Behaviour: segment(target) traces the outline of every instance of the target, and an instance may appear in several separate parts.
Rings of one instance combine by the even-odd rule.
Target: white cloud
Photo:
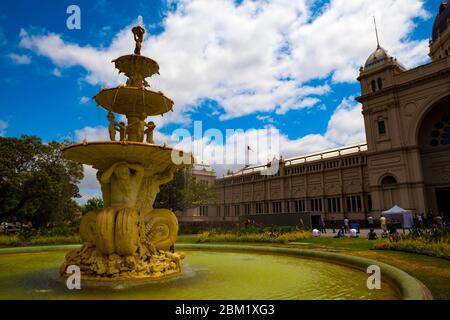
[[[81,198],[75,199],[80,205],[85,204],[88,199],[95,197],[101,197],[100,185],[96,178],[97,170],[93,169],[92,167],[87,165],[83,165],[84,171],[84,177],[78,186],[80,190]]]
[[[56,68],[54,68],[52,72],[52,73],[54,76],[59,78],[62,77],[62,73],[61,73],[60,69]]]
[[[328,124],[327,130],[325,134],[326,139],[338,145],[345,145],[365,141],[365,129],[361,105],[354,102],[354,98],[350,97],[343,100],[339,106],[337,107]]]
[[[157,35],[148,35],[141,51],[159,62],[162,76],[152,78],[150,82],[156,90],[162,90],[176,101],[175,112],[160,120],[160,127],[171,122],[186,123],[190,120],[183,114],[196,106],[206,97],[217,101],[223,108],[222,120],[260,112],[276,112],[284,115],[288,110],[320,106],[320,97],[330,92],[333,84],[340,82],[355,82],[359,67],[376,47],[372,20],[372,16],[377,16],[382,45],[408,67],[427,61],[427,40],[413,40],[409,38],[414,27],[414,18],[429,18],[422,0],[379,0],[375,1],[357,0],[332,0],[317,13],[311,11],[313,2],[309,0],[291,0],[253,1],[245,0],[238,4],[230,0],[179,0],[175,10],[169,11],[162,22],[165,31]],[[90,83],[111,86],[125,81],[113,68],[110,61],[119,56],[131,52],[134,46],[129,24],[114,37],[109,47],[82,46],[64,41],[59,34],[32,35],[22,29],[20,45],[50,59],[61,69],[81,65],[87,72],[84,79]],[[307,85],[312,80],[318,80],[316,85]],[[330,75],[332,83],[323,83]]]
[[[21,65],[26,65],[31,63],[31,57],[27,55],[22,55],[14,53],[12,53],[7,56],[11,59],[11,60],[13,63]]]
[[[79,101],[81,105],[82,103],[83,105],[88,104],[91,100],[92,99],[86,96],[82,96]]]
[[[108,130],[107,128],[103,126],[99,126],[93,127],[88,126],[78,130],[75,130],[75,133],[76,141],[80,142],[84,140],[91,141],[108,141],[109,139],[109,135]]]
[[[0,136],[4,136],[6,134],[6,130],[8,127],[8,122],[0,119]]]

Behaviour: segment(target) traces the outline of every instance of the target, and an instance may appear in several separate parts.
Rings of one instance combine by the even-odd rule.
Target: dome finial
[[[380,47],[378,32],[377,27],[376,21],[376,17],[374,16],[373,15],[374,23],[375,31],[377,42],[377,49],[381,48]]]

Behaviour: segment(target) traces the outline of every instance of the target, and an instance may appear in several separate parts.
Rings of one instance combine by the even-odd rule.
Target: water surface
[[[58,273],[59,266],[64,260],[65,251],[18,254],[0,254],[0,299],[160,299],[164,300],[193,299],[339,299],[398,299],[399,296],[395,288],[383,281],[381,290],[368,290],[366,284],[368,275],[362,271],[322,261],[289,256],[249,253],[221,252],[184,250],[186,257],[184,261],[182,274],[170,279],[153,282],[123,283],[95,285],[82,282],[82,290],[68,290]]]

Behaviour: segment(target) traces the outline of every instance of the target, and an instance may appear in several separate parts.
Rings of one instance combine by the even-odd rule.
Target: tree
[[[40,227],[50,222],[59,222],[71,219],[78,210],[78,206],[72,198],[80,197],[77,185],[83,177],[83,170],[82,166],[74,162],[62,158],[61,151],[61,144],[53,141],[47,144],[42,143],[41,139],[37,137],[24,135],[19,138],[8,138],[0,137],[0,152],[2,156],[0,160],[0,220],[32,221],[34,227]]]
[[[212,186],[198,181],[193,177],[191,169],[180,169],[175,172],[173,180],[166,184],[160,187],[160,192],[157,196],[154,205],[155,208],[169,208],[174,211],[181,211],[191,207],[212,202],[215,198],[215,193]]]
[[[81,207],[82,214],[84,214],[92,210],[100,208],[103,208],[104,205],[103,200],[101,197],[95,197],[88,199],[85,205]]]

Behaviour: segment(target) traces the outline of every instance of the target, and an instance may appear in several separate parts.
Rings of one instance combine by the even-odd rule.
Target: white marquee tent
[[[409,229],[413,227],[413,216],[411,211],[410,210],[406,210],[396,205],[395,206],[388,210],[382,212],[382,213],[385,217],[388,223],[395,221],[399,221],[401,224],[403,229]]]

